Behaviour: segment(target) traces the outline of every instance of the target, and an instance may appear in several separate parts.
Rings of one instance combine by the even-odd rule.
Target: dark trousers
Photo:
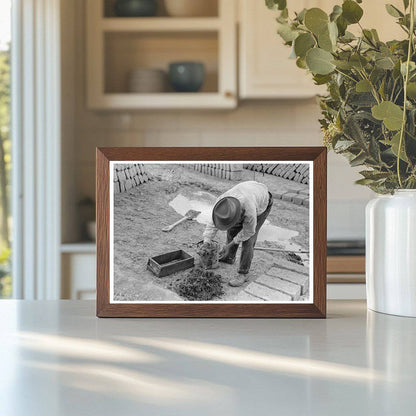
[[[240,259],[240,263],[238,272],[242,274],[246,274],[249,272],[254,252],[254,248],[258,237],[258,233],[260,229],[264,223],[270,212],[273,204],[273,196],[269,193],[270,196],[269,203],[265,211],[257,217],[257,224],[255,233],[250,239],[243,242],[242,245],[242,249]],[[233,263],[235,259],[238,248],[238,244],[234,244],[224,255],[220,260],[229,263]],[[227,244],[231,242],[238,233],[242,230],[243,226],[243,220],[227,231]]]

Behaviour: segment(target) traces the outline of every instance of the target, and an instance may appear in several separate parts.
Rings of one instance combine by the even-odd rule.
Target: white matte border
[[[135,160],[131,161],[110,161],[109,170],[110,168],[110,184],[109,188],[110,196],[110,245],[109,260],[110,264],[109,271],[110,297],[109,304],[176,304],[181,303],[204,304],[216,304],[218,303],[229,304],[313,304],[314,293],[313,278],[314,253],[313,246],[314,237],[313,220],[313,180],[314,176],[313,165],[313,161],[227,161],[223,160],[219,161],[215,160],[204,161],[200,160],[194,161],[142,161]],[[305,164],[309,165],[309,193],[310,197],[309,212],[309,250],[310,254],[309,263],[309,285],[310,295],[308,301],[294,301],[290,302],[276,301],[274,302],[260,301],[184,301],[180,302],[176,301],[114,301],[114,164],[132,164],[134,163],[147,164],[201,164],[205,163],[234,164]]]

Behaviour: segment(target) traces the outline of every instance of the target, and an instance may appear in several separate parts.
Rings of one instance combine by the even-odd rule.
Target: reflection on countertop
[[[414,389],[416,378],[416,320],[380,314],[367,310],[364,301],[329,301],[327,320],[286,319],[96,319],[95,303],[86,301],[0,301],[1,366],[0,391],[4,396],[0,402],[0,414],[11,416],[24,414],[39,415],[120,414],[124,416],[141,414],[180,415],[251,415],[257,413],[291,415],[413,415],[416,404]]]

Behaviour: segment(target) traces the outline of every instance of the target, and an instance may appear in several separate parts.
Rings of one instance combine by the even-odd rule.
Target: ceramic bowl
[[[144,68],[140,68],[130,72],[128,79],[128,91],[134,93],[159,93],[167,91],[167,76],[165,71],[158,69]]]
[[[158,4],[158,0],[117,0],[115,4],[115,12],[116,16],[123,17],[148,17],[157,15]]]
[[[204,82],[205,78],[205,68],[203,63],[197,62],[174,62],[169,65],[169,80],[172,87],[176,92],[196,92],[200,90]]]

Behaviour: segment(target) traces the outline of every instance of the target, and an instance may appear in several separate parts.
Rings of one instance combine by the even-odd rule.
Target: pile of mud
[[[197,252],[199,260],[200,267],[206,270],[219,268],[219,244],[216,242],[209,242],[199,245]]]
[[[211,271],[207,271],[200,268],[195,268],[190,271],[185,278],[177,280],[171,287],[181,296],[189,300],[196,301],[208,301],[221,296],[224,294],[221,280],[222,276]]]

